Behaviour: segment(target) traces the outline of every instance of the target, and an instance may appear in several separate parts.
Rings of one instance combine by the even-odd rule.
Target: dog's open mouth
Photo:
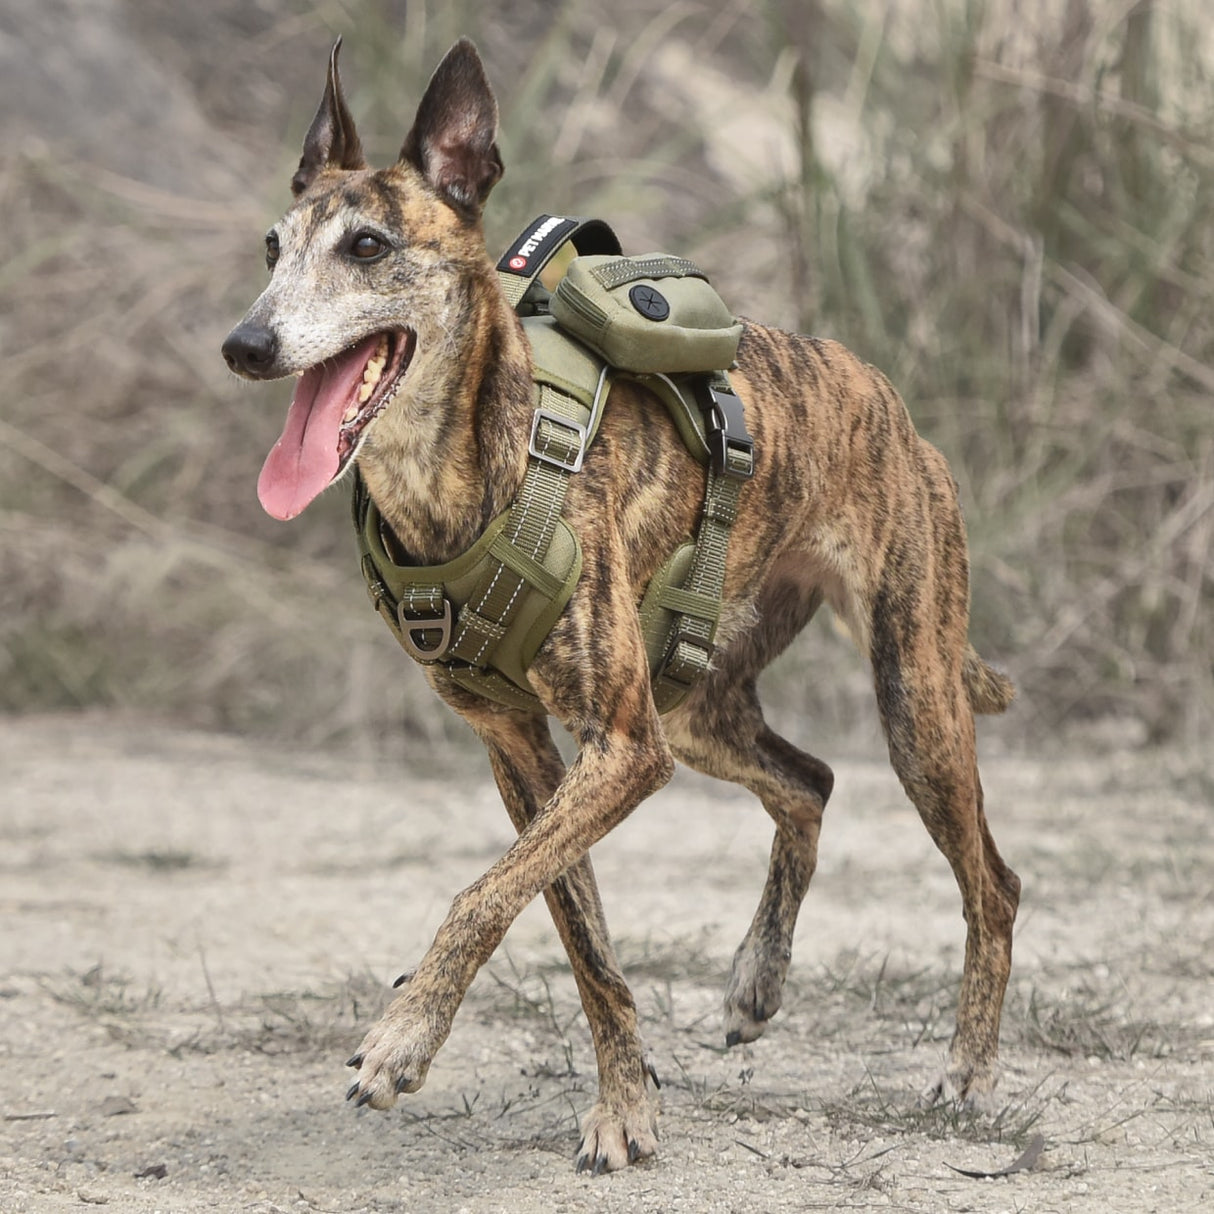
[[[281,437],[269,453],[258,480],[258,496],[266,512],[284,521],[296,516],[343,471],[357,449],[366,429],[394,397],[412,360],[416,338],[410,329],[375,333],[331,359],[312,367],[299,378]]]

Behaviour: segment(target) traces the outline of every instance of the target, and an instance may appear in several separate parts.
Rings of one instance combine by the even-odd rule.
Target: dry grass
[[[0,175],[9,252],[0,266],[0,366],[7,388],[0,438],[0,708],[17,711],[109,704],[202,724],[368,748],[400,732],[433,745],[464,736],[434,713],[420,680],[363,604],[339,491],[289,529],[261,517],[251,486],[281,421],[282,393],[240,388],[223,372],[216,346],[257,290],[259,234],[278,210],[331,35],[347,34],[346,73],[371,155],[393,156],[426,72],[457,33],[478,37],[502,97],[507,174],[489,213],[491,245],[541,208],[605,214],[633,247],[665,246],[701,259],[740,312],[838,337],[889,372],[956,471],[972,531],[976,642],[1010,667],[1023,689],[1017,727],[1047,737],[1074,720],[1112,714],[1136,721],[1136,738],[1202,737],[1214,702],[1210,622],[1214,444],[1207,418],[1214,379],[1212,67],[1198,7],[1069,0],[1065,28],[1013,19],[1010,0],[932,5],[751,0],[719,10],[627,0],[607,30],[585,0],[481,6],[278,0],[208,7],[205,20],[166,0],[131,0],[133,62],[163,64],[194,117],[147,172],[128,166],[124,133],[81,153],[70,132],[6,144]],[[868,682],[843,642],[817,627],[771,682],[777,705],[845,730],[856,723]],[[747,143],[781,150],[747,163]]]

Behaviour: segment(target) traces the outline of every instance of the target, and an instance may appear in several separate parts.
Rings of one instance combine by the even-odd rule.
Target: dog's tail
[[[980,714],[995,714],[1004,712],[1015,697],[1016,689],[1011,680],[984,662],[971,645],[967,643],[963,661],[962,676],[973,711]]]

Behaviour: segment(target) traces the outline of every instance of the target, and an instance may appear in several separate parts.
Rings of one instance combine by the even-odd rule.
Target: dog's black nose
[[[244,322],[236,327],[225,340],[221,349],[229,368],[238,374],[259,379],[268,375],[277,355],[277,338],[275,332],[258,324]]]

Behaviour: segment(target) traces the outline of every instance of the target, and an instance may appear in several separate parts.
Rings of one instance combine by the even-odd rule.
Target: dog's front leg
[[[538,894],[582,860],[588,850],[640,802],[668,780],[674,768],[652,701],[638,630],[635,645],[625,645],[620,662],[627,676],[616,666],[610,687],[599,687],[597,696],[577,697],[580,707],[592,703],[596,710],[578,715],[574,732],[582,748],[547,804],[526,824],[515,843],[479,880],[459,894],[427,953],[397,999],[366,1036],[352,1062],[361,1068],[348,1097],[377,1108],[390,1108],[399,1093],[421,1088],[433,1057],[445,1039],[458,1006],[479,967],[488,959],[519,912]],[[612,1153],[595,1142],[593,1166],[616,1166]],[[576,872],[570,875],[570,888],[581,885]]]
[[[599,1099],[585,1120],[577,1155],[578,1168],[598,1172],[620,1168],[656,1152],[655,1108],[646,1090],[647,1077],[657,1078],[647,1060],[638,1028],[636,1006],[613,949],[591,861],[587,854],[544,890],[544,897],[570,961],[594,1045],[599,1077]],[[497,785],[515,828],[521,833],[556,791],[566,771],[545,716],[503,710],[470,698],[458,706],[486,745]]]

